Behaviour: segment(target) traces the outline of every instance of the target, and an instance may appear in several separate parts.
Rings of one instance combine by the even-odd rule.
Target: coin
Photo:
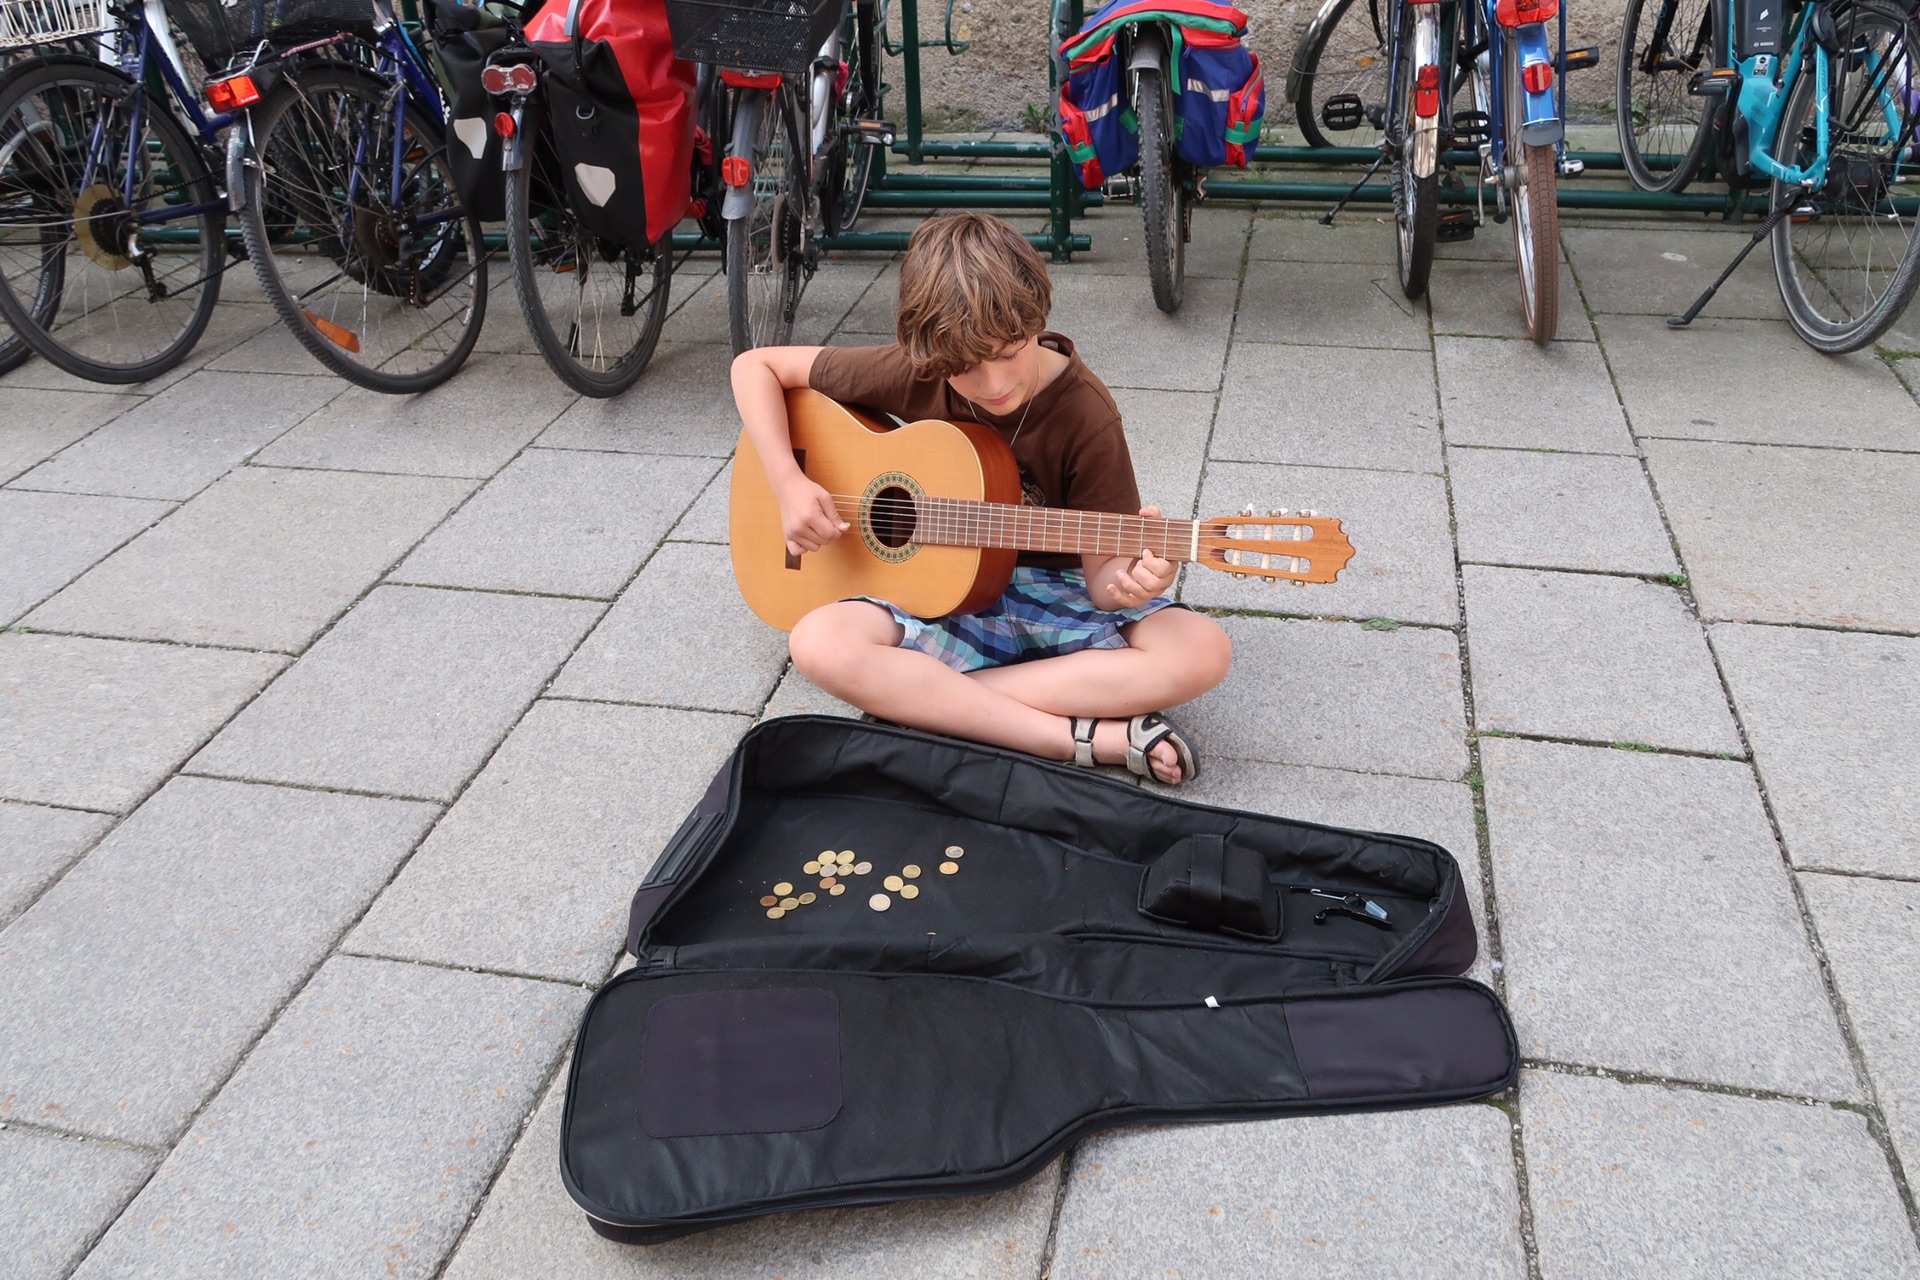
[[[767,910],[766,914],[769,919],[781,919],[786,913],[785,909],[776,906]]]
[[[833,896],[840,896],[846,892],[846,886],[843,884],[836,883],[827,891]]]
[[[873,911],[884,911],[890,908],[891,900],[885,893],[876,893],[869,898],[868,905]]]
[[[867,861],[861,861],[854,865],[852,869],[854,874],[861,875],[869,874],[873,869],[872,864]]]
[[[953,861],[947,861],[940,864],[939,869],[942,874],[949,875],[956,874],[959,869],[959,864]]]
[[[785,896],[792,893],[793,889],[793,885],[789,882],[782,881],[773,886],[773,892],[777,895]]]
[[[818,896],[814,893],[810,891],[800,894],[798,900],[801,905],[807,905],[813,903]]]
[[[951,845],[946,848],[944,852],[948,858],[957,859],[964,855],[964,851],[963,847],[956,845]]]
[[[802,873],[811,876],[820,873],[820,863],[816,861],[810,861],[802,865]]]
[[[896,875],[889,875],[883,879],[883,884],[886,889],[897,892],[900,891],[904,883],[901,877]]]
[[[764,895],[759,901],[761,906],[768,907],[776,906],[778,901],[777,897],[773,895]]]
[[[785,897],[780,900],[779,905],[782,910],[792,910],[797,907],[800,903],[799,899],[794,897]]]
[[[851,850],[845,850],[838,855],[836,860],[839,865],[845,866],[852,865],[855,860],[855,853]]]
[[[911,884],[907,884],[899,891],[902,898],[910,900],[916,898],[920,892],[918,886]]]
[[[902,870],[902,874],[905,878],[910,879],[918,878],[921,873],[921,868],[916,864],[908,864]]]
[[[850,858],[854,856],[854,852],[851,850],[842,850],[838,856],[841,858]]]
[[[838,882],[837,878],[833,875],[827,875],[820,880],[819,887],[823,889],[831,889],[835,887]]]

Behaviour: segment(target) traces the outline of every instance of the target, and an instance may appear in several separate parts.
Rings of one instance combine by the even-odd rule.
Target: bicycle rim
[[[1687,91],[1692,75],[1712,63],[1713,49],[1709,0],[1629,0],[1616,62],[1616,123],[1624,166],[1633,184],[1645,191],[1670,192],[1682,190],[1698,172],[1709,139],[1708,116],[1715,99],[1690,95]]]
[[[217,301],[224,254],[224,215],[197,149],[160,103],[148,102],[126,78],[103,66],[64,64],[27,72],[0,96],[0,312],[20,338],[60,369],[89,380],[120,384],[146,381],[176,366],[200,339]],[[175,205],[212,206],[198,215],[157,220]],[[135,103],[142,104],[136,137]]]
[[[1556,152],[1554,146],[1517,146],[1516,130],[1525,117],[1517,45],[1507,42],[1504,73],[1507,138],[1506,159],[1514,177],[1511,202],[1511,217],[1524,316],[1531,339],[1543,345],[1551,341],[1557,329],[1559,268]]]
[[[487,278],[478,222],[464,215],[439,123],[410,112],[397,133],[388,84],[376,76],[335,67],[292,73],[254,120],[260,167],[251,172],[242,232],[263,291],[303,346],[327,367],[360,386],[388,393],[422,392],[450,378],[471,352],[484,321]],[[397,152],[399,199],[393,198]]]
[[[1297,56],[1301,75],[1299,92],[1293,107],[1305,143],[1316,148],[1337,145],[1324,133],[1320,115],[1322,103],[1341,93],[1357,93],[1366,108],[1384,107],[1387,97],[1389,54],[1383,26],[1376,26],[1371,0],[1345,0],[1334,8],[1320,30],[1318,42]],[[1351,140],[1338,145],[1369,146],[1379,132],[1364,121]]]
[[[1831,150],[1825,184],[1804,197],[1794,213],[1776,224],[1772,237],[1775,274],[1790,321],[1804,340],[1821,351],[1837,354],[1866,347],[1899,319],[1920,280],[1920,242],[1913,215],[1900,212],[1893,196],[1909,190],[1897,183],[1919,169],[1914,149],[1915,25],[1898,11],[1876,4],[1856,4],[1836,11],[1840,52],[1831,58],[1829,100]],[[1816,151],[1814,77],[1810,67],[1795,79],[1776,139],[1778,158],[1790,165],[1804,164]],[[1772,192],[1776,205],[1790,194],[1776,181]]]
[[[735,355],[755,347],[784,345],[790,342],[802,281],[804,242],[804,184],[800,170],[803,154],[787,89],[753,92],[761,94],[751,155],[753,205],[745,216],[728,220],[726,259],[730,335]],[[744,94],[739,110],[748,106]]]

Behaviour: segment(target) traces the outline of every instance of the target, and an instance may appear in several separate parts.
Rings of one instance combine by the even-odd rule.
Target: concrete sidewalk
[[[1787,329],[1766,263],[1750,264],[1689,332],[1664,327],[1742,239],[1706,223],[1565,219],[1562,342],[1524,343],[1505,229],[1442,250],[1428,303],[1399,296],[1388,224],[1356,212],[1330,230],[1297,213],[1207,209],[1197,215],[1183,311],[1153,310],[1132,209],[1090,218],[1096,252],[1055,272],[1056,316],[1124,408],[1144,494],[1175,514],[1308,506],[1341,516],[1361,555],[1338,585],[1296,593],[1191,570],[1182,596],[1220,617],[1237,644],[1229,681],[1177,714],[1205,754],[1198,799],[1437,839],[1471,872],[1485,952],[1477,972],[1506,995],[1528,1064],[1516,1092],[1487,1104],[1388,1114],[1100,1134],[1018,1190],[976,1199],[782,1216],[638,1251],[593,1237],[556,1176],[559,1082],[577,1013],[617,959],[628,895],[723,756],[758,717],[841,708],[789,671],[784,642],[739,603],[724,544],[731,406],[723,292],[710,264],[690,264],[652,371],[618,402],[573,398],[531,351],[502,278],[482,349],[448,386],[411,400],[380,398],[327,377],[279,328],[242,272],[193,359],[154,385],[107,390],[31,363],[0,382],[0,1241],[0,1277],[359,1277],[1576,1277],[1920,1277],[1910,1170],[1920,1170],[1920,415],[1920,316],[1878,354],[1820,358]],[[804,295],[798,341],[883,342],[891,328],[894,264],[875,255],[829,263]]]

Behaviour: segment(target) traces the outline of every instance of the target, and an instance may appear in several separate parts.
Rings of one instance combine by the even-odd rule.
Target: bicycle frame
[[[133,79],[136,88],[129,96],[131,114],[121,195],[127,209],[134,207],[137,155],[147,103],[149,75],[156,70],[173,101],[202,144],[212,146],[220,132],[242,113],[208,113],[201,111],[196,97],[187,89],[184,63],[169,31],[161,0],[144,0],[140,8],[131,11],[131,49],[113,48],[116,65]],[[225,210],[223,196],[208,202],[141,211],[136,220],[143,225],[154,225],[186,218],[196,218],[217,209]],[[82,172],[82,190],[89,186],[100,162],[103,121],[97,122]],[[162,56],[154,58],[156,48]]]
[[[1817,3],[1804,5],[1795,14],[1788,41],[1789,52],[1784,65],[1776,54],[1758,53],[1734,63],[1741,78],[1734,108],[1747,122],[1747,160],[1751,168],[1792,187],[1818,187],[1824,183],[1828,166],[1830,137],[1829,103],[1830,71],[1827,49],[1808,39]],[[1789,92],[1802,70],[1811,43],[1815,81],[1815,157],[1805,166],[1787,166],[1775,158],[1773,152]],[[1726,50],[1735,50],[1735,9],[1731,3],[1717,6],[1726,17]]]

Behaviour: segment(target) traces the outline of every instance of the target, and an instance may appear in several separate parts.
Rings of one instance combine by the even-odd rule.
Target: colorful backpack
[[[1168,70],[1173,94],[1176,155],[1198,168],[1250,163],[1264,114],[1264,84],[1258,58],[1246,46],[1247,16],[1237,8],[1214,0],[1110,0],[1060,47],[1069,72],[1058,103],[1068,155],[1078,167],[1083,185],[1090,189],[1133,166],[1139,155],[1138,124],[1125,92],[1126,67],[1114,52],[1119,34],[1128,25],[1146,23],[1166,23],[1173,37]]]

